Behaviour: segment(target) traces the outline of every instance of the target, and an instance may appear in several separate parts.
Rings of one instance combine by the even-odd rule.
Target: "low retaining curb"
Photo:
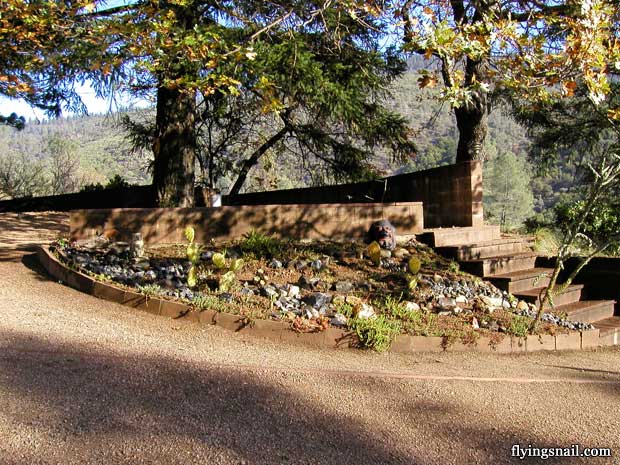
[[[44,246],[37,246],[37,255],[39,262],[54,279],[79,291],[104,299],[156,315],[208,325],[216,325],[228,330],[239,332],[282,342],[300,344],[321,348],[347,348],[355,346],[356,339],[353,333],[341,329],[331,328],[316,333],[298,333],[292,330],[287,323],[268,320],[245,321],[242,316],[208,310],[200,312],[193,311],[190,306],[186,304],[144,295],[95,280],[87,275],[69,268],[62,263]],[[577,332],[553,336],[529,336],[525,338],[506,336],[498,344],[493,344],[489,337],[482,336],[473,344],[464,344],[460,342],[448,343],[445,337],[435,337],[398,335],[388,351],[396,353],[460,351],[481,352],[514,353],[534,352],[544,350],[584,350],[612,344],[602,344],[599,335],[599,329]]]

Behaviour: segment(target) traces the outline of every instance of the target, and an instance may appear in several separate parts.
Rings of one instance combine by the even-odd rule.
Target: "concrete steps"
[[[583,285],[570,285],[561,293],[555,296],[553,300],[555,306],[558,307],[580,301]],[[540,305],[540,301],[539,297],[545,288],[543,287],[538,287],[514,293],[515,297],[538,306]]]
[[[552,268],[536,266],[537,256],[532,250],[530,238],[501,237],[498,226],[486,226],[477,228],[446,228],[426,230],[417,239],[434,247],[438,253],[459,262],[461,269],[491,282],[499,288],[508,291],[520,299],[538,305],[541,292],[549,284]],[[601,343],[606,345],[613,344],[620,344],[620,316],[614,316],[614,301],[602,300],[581,300],[584,285],[569,285],[564,292],[555,296],[553,313],[567,315],[569,319],[586,323],[591,323],[600,330]]]
[[[535,267],[536,255],[532,252],[522,252],[520,253],[512,253],[504,255],[488,257],[480,259],[460,261],[461,269],[475,275],[482,277],[487,277],[525,270],[531,269]]]
[[[506,254],[526,252],[523,241],[517,238],[509,238],[505,239],[496,239],[475,244],[458,245],[438,247],[437,250],[441,255],[460,261],[473,260],[497,256]]]
[[[420,235],[418,235],[418,240],[433,247],[464,245],[473,244],[500,239],[501,235],[499,226],[483,226],[481,227],[466,227],[444,228],[427,229]]]
[[[620,345],[620,316],[613,316],[594,322],[593,323],[594,327],[598,329],[600,333],[601,343],[606,343],[606,345]]]
[[[595,301],[591,301],[579,301],[556,307],[553,311],[558,314],[565,313],[571,320],[594,324],[602,320],[614,317],[614,302],[605,300]]]
[[[554,270],[551,268],[546,268],[536,267],[530,269],[522,270],[509,273],[490,276],[488,280],[492,282],[495,286],[512,294],[534,288],[549,285],[551,274]]]

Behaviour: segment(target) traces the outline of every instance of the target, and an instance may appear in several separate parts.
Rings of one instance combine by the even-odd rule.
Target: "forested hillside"
[[[19,188],[14,188],[14,196],[51,194],[79,190],[89,184],[105,184],[115,176],[120,176],[131,184],[145,184],[150,182],[151,176],[147,169],[151,157],[147,149],[133,150],[118,115],[104,116],[72,117],[49,121],[29,121],[21,132],[11,127],[0,127],[0,175],[5,182],[10,169],[30,172],[31,178]],[[528,142],[524,129],[499,108],[491,114],[485,168],[485,209],[490,221],[500,222],[508,228],[521,226],[525,219],[552,206],[561,194],[569,189],[574,178],[574,167],[566,164],[545,176],[540,176],[527,160]],[[406,164],[392,160],[384,153],[377,153],[374,163],[378,173],[387,175],[420,170],[453,163],[456,151],[457,133],[453,115],[447,105],[443,105],[433,98],[433,89],[419,89],[417,72],[409,72],[393,86],[390,106],[408,118],[413,131],[418,151]],[[314,176],[316,170],[299,162],[292,153],[272,154],[266,155],[250,174],[246,191],[295,187],[331,181],[327,178]],[[225,193],[234,180],[234,176],[226,176],[219,180],[219,186]]]

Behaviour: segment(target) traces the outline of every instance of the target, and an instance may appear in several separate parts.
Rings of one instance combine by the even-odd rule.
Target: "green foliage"
[[[374,350],[378,352],[382,352],[387,350],[396,336],[401,333],[402,325],[397,321],[391,320],[382,315],[379,315],[374,318],[361,319],[357,318],[350,318],[348,321],[348,326],[356,335],[362,347]]]
[[[192,302],[193,307],[200,311],[208,310],[212,310],[218,312],[225,312],[228,310],[229,306],[223,301],[216,296],[205,294],[198,294],[194,296]]]
[[[417,257],[411,257],[408,262],[408,266],[409,272],[415,275],[420,272],[421,266],[421,262],[419,258]]]
[[[509,333],[518,337],[526,337],[529,331],[532,322],[532,318],[522,316],[514,315],[507,330]]]
[[[164,291],[163,290],[159,285],[155,284],[145,284],[147,285],[138,286],[137,288],[139,293],[147,297],[152,297],[160,294]]]
[[[244,259],[235,259],[229,262],[226,259],[224,253],[215,253],[212,257],[212,262],[217,269],[222,270],[228,270],[219,277],[219,292],[227,292],[233,288],[237,283],[236,272],[242,268],[244,264]]]
[[[186,249],[186,255],[191,264],[188,274],[187,281],[190,288],[196,287],[198,283],[198,271],[197,267],[201,260],[202,247],[198,244],[194,242],[195,236],[195,231],[193,227],[187,226],[184,231],[184,236],[189,243]]]
[[[219,269],[223,269],[227,267],[227,264],[225,256],[223,253],[214,253],[212,257],[212,262],[215,267]]]
[[[422,312],[407,309],[405,303],[400,298],[395,298],[391,296],[387,296],[381,305],[385,312],[389,316],[409,323],[418,324],[422,318]]]
[[[495,158],[485,163],[484,182],[484,212],[489,221],[496,222],[506,231],[520,227],[526,219],[533,214],[534,199],[530,184],[531,180],[527,163],[524,157],[518,158],[512,151],[505,151],[499,153]]]
[[[567,230],[570,225],[581,219],[585,220],[581,231],[584,235],[577,238],[573,247],[581,249],[583,254],[595,248],[596,244],[600,244],[612,238],[620,236],[620,201],[615,193],[612,194],[611,198],[597,203],[592,209],[586,212],[586,200],[581,200],[567,204],[561,204],[556,207],[557,225],[562,230]],[[620,237],[611,246],[606,249],[606,253],[617,254],[620,252]]]
[[[278,255],[283,251],[284,247],[282,241],[273,236],[269,236],[254,229],[245,234],[244,234],[239,246],[244,254],[248,254],[257,258],[262,257],[270,258]]]

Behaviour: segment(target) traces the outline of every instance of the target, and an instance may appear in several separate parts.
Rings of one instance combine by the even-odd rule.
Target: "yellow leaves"
[[[567,97],[572,97],[577,87],[577,83],[574,81],[564,81],[566,82],[562,82],[562,94]]]
[[[617,121],[620,120],[620,108],[616,108],[612,109],[611,108],[607,110],[607,116],[609,119]]]
[[[426,74],[424,75],[423,75],[418,78],[418,82],[419,88],[433,88],[435,87],[437,83],[437,79],[434,75],[430,74]]]

